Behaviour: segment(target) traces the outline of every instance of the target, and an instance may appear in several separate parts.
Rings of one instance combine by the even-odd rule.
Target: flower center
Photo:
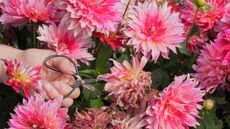
[[[16,70],[13,77],[12,78],[13,80],[17,80],[21,82],[26,82],[26,83],[30,82],[30,80],[28,76],[24,74],[23,75],[20,71]]]

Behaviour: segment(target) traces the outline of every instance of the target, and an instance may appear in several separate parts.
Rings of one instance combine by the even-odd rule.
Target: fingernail
[[[51,91],[52,89],[50,84],[46,82],[44,85],[44,87],[47,91]]]

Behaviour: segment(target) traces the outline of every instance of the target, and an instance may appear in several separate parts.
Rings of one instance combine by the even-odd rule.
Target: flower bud
[[[196,0],[196,3],[198,7],[203,7],[206,3],[206,1],[204,0]]]
[[[203,104],[203,108],[207,110],[212,110],[215,104],[215,103],[212,99],[208,99],[206,100],[205,100]]]

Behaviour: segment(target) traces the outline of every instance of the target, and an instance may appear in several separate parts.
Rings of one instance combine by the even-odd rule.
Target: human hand
[[[51,66],[56,68],[66,74],[59,73],[51,70],[47,68],[44,66],[42,66],[41,75],[42,80],[41,83],[39,83],[42,88],[44,92],[43,93],[47,99],[49,99],[47,98],[53,99],[60,96],[64,96],[68,94],[72,89],[73,88],[69,85],[73,85],[75,83],[75,79],[71,76],[67,74],[74,74],[75,73],[74,68],[71,63],[67,60],[62,58],[54,58],[56,59],[52,59],[48,62]],[[34,49],[27,49],[29,50],[25,50],[19,60],[20,61],[31,66],[39,66],[43,65],[43,61],[49,56],[54,54],[56,53],[50,50]],[[67,98],[66,97],[63,101],[63,105],[64,107],[68,107],[72,105],[73,103],[73,99],[77,98],[80,94],[80,92],[79,88],[76,88],[72,94]]]

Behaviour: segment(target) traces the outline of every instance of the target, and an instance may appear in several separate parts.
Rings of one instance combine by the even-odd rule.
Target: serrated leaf
[[[108,61],[110,57],[111,57],[113,53],[112,49],[109,45],[105,44],[102,44],[102,46],[98,54],[96,59],[96,63],[95,67],[98,73],[99,72],[101,74],[102,74],[109,70],[109,68]]]

